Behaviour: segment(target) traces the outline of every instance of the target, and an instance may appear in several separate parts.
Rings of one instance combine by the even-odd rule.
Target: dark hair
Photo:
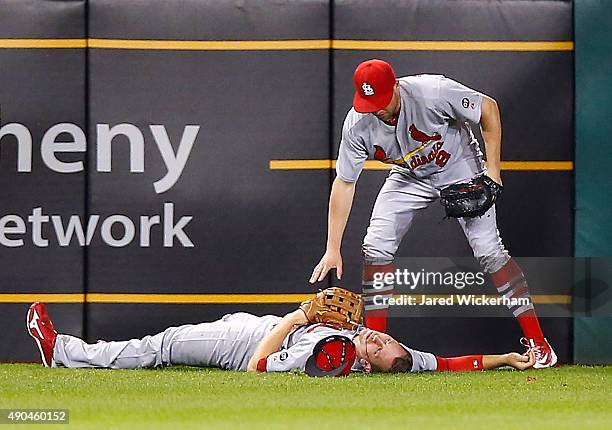
[[[404,356],[396,357],[393,361],[389,370],[390,373],[400,373],[407,372],[411,371],[412,367],[412,356],[407,351]]]

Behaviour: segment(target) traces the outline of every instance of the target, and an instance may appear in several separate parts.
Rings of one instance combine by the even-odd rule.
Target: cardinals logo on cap
[[[375,92],[371,85],[366,82],[364,82],[362,86],[362,89],[364,96],[372,96],[376,93]]]

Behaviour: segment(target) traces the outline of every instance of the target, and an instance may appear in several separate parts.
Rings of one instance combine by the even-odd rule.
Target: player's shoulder
[[[373,117],[372,115],[360,113],[351,108],[347,114],[345,118],[342,130],[343,138],[351,138],[352,141],[359,136],[364,135],[369,128],[369,124]]]
[[[413,98],[434,98],[439,96],[441,82],[447,78],[443,75],[435,74],[420,74],[418,75],[405,76],[398,79],[401,89]]]
[[[357,112],[352,106],[345,118],[344,127],[347,131],[353,128],[358,124],[363,121],[368,119],[369,115],[367,114]]]

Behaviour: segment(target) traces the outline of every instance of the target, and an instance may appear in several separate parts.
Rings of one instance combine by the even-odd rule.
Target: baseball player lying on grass
[[[532,367],[535,361],[533,352],[523,355],[516,353],[500,355],[476,355],[446,358],[412,349],[400,343],[389,335],[368,329],[357,323],[361,312],[361,296],[341,290],[360,299],[356,313],[349,313],[313,305],[322,294],[337,294],[327,289],[283,317],[268,315],[260,317],[246,313],[227,314],[218,321],[169,328],[155,335],[125,341],[99,342],[91,345],[76,337],[57,333],[43,303],[37,302],[31,305],[27,314],[27,329],[39,349],[44,367],[131,369],[183,365],[242,371],[277,372],[297,370],[304,371],[316,347],[331,337],[343,337],[352,349],[352,354],[341,348],[328,348],[314,354],[324,354],[316,358],[320,368],[327,370],[339,369],[334,375],[344,375],[353,370],[366,372],[397,372],[485,370],[507,365],[522,370]],[[347,297],[341,297],[343,303]]]

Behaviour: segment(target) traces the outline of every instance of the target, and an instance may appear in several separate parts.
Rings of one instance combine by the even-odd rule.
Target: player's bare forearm
[[[484,370],[489,370],[497,368],[506,365],[505,355],[483,355],[482,361]]]
[[[337,176],[333,183],[330,197],[328,223],[328,229],[327,250],[340,250],[342,239],[351,209],[355,190],[355,183],[349,183],[344,181]]]
[[[510,366],[518,370],[524,370],[532,367],[535,362],[535,357],[532,351],[528,355],[524,355],[517,353],[511,353],[500,355],[483,355],[482,361],[484,370],[489,370],[504,366]]]
[[[342,265],[341,248],[342,239],[352,205],[355,189],[355,183],[345,182],[337,176],[332,186],[329,205],[328,224],[328,236],[327,240],[326,251],[318,264],[314,268],[309,282],[313,283],[322,281],[330,270],[335,267],[338,279],[342,278],[343,269]]]
[[[297,326],[306,325],[308,322],[304,312],[300,309],[298,309],[284,316],[281,320],[259,343],[253,355],[249,361],[247,367],[247,371],[252,372],[257,370],[257,365],[260,360],[275,352],[279,351],[286,336]]]
[[[501,149],[502,129],[499,109],[496,100],[484,95],[481,108],[481,120],[480,124],[484,141],[487,161],[486,164],[488,177],[501,184]]]

